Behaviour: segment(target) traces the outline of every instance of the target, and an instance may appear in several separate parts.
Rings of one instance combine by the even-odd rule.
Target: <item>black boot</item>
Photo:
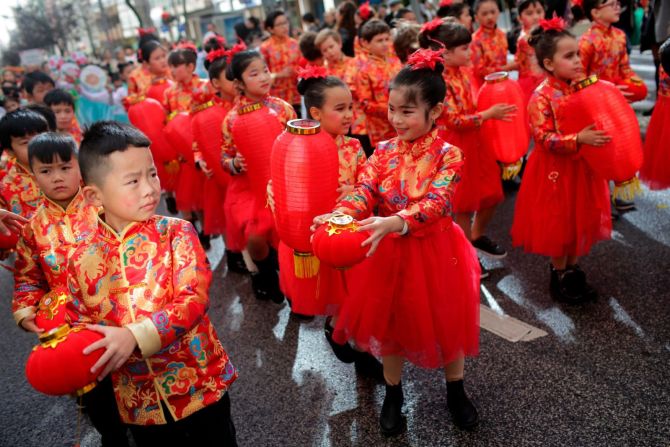
[[[177,215],[178,213],[176,202],[175,198],[169,196],[165,198],[166,206],[167,209],[169,213],[173,215]]]
[[[341,362],[349,364],[354,362],[357,356],[357,352],[348,344],[350,343],[340,344],[336,343],[333,339],[333,331],[334,329],[331,324],[332,322],[332,317],[327,317],[324,326],[324,330],[325,336],[332,350],[335,355]]]
[[[198,234],[198,238],[204,250],[207,251],[211,248],[210,237],[210,235],[206,234],[203,232],[199,232]]]
[[[401,412],[404,399],[403,397],[402,384],[400,383],[397,385],[392,385],[386,384],[386,392],[380,416],[380,425],[381,431],[384,436],[393,436],[398,435],[406,431],[406,422]]]
[[[447,381],[447,405],[453,421],[458,428],[465,430],[470,430],[477,426],[479,422],[478,413],[476,408],[466,395],[463,384],[463,379],[456,381]]]
[[[243,255],[239,252],[234,252],[229,250],[225,250],[228,271],[241,274],[249,274],[249,272],[244,261]]]
[[[367,352],[357,351],[352,349],[355,353],[355,358],[354,363],[356,372],[361,375],[375,380],[381,383],[385,382],[382,363],[375,357],[371,354]]]
[[[558,270],[551,266],[550,292],[553,299],[557,301],[569,304],[580,304],[585,301],[580,283],[580,275],[568,269],[564,270]]]
[[[598,296],[598,292],[586,281],[586,273],[576,264],[567,266],[567,270],[572,271],[576,276],[576,281],[581,293],[585,300],[589,301],[593,301],[597,300]]]
[[[251,274],[252,287],[256,298],[260,300],[266,300],[270,299],[277,304],[284,302],[284,296],[281,291],[279,285],[279,278],[273,261],[270,256],[263,260],[259,261],[254,260],[254,262],[258,268],[259,272]]]

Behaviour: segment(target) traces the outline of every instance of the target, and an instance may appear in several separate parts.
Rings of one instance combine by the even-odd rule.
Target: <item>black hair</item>
[[[71,135],[57,132],[47,132],[36,136],[30,142],[28,146],[28,152],[30,167],[32,168],[34,158],[44,164],[52,164],[56,155],[63,162],[69,162],[73,156],[77,158],[77,143]]]
[[[442,75],[444,68],[443,64],[437,62],[434,70],[428,68],[416,69],[408,65],[401,70],[391,82],[389,90],[405,87],[407,92],[407,101],[411,103],[418,104],[423,103],[428,104],[430,110],[439,104],[443,103],[446,95],[446,84]]]
[[[312,31],[303,33],[299,40],[299,49],[303,56],[307,61],[312,62],[322,57],[320,49],[316,46],[315,41],[318,34]]]
[[[359,37],[369,43],[377,35],[386,33],[390,33],[390,28],[388,24],[382,20],[378,19],[372,19],[367,22],[360,28],[360,32]]]
[[[570,37],[574,39],[574,36],[567,30],[561,30],[549,29],[545,31],[539,25],[532,30],[527,42],[534,48],[537,60],[540,67],[546,70],[544,63],[544,59],[552,59],[556,52],[557,48],[557,44],[560,39],[564,37]]]
[[[236,80],[242,82],[242,75],[254,59],[259,59],[264,60],[261,54],[254,50],[246,50],[237,53],[233,56],[232,60],[228,65],[226,69],[226,78],[231,81]]]
[[[211,61],[206,58],[204,62],[204,66],[208,73],[210,80],[219,78],[222,72],[226,72],[225,71],[228,65],[228,56],[221,56]],[[225,49],[224,45],[218,48],[211,51],[215,51],[218,49]]]
[[[23,89],[29,94],[32,95],[35,87],[38,84],[50,84],[55,87],[55,82],[50,76],[45,73],[41,71],[35,71],[27,74],[24,78],[22,85]]]
[[[192,49],[188,48],[177,48],[169,53],[168,60],[169,65],[174,67],[175,66],[192,64],[195,65],[197,61],[197,52]]]
[[[300,94],[304,96],[305,107],[311,118],[309,111],[311,107],[321,108],[325,101],[325,93],[327,89],[337,87],[349,88],[340,78],[333,76],[328,76],[324,78],[315,78],[301,79],[298,83],[297,89]]]
[[[356,31],[355,16],[357,12],[357,8],[355,4],[351,1],[347,0],[342,3],[337,7],[338,15],[337,21],[335,29],[339,32],[339,30],[345,30],[350,38],[356,35]]]
[[[286,15],[284,11],[280,9],[272,11],[268,14],[265,20],[264,24],[266,29],[270,29],[274,28],[274,24],[276,19],[281,16],[285,16]]]
[[[585,19],[586,15],[581,5],[574,5],[572,6],[571,7],[571,11],[573,19],[573,23],[575,23]]]
[[[439,50],[443,48],[452,49],[462,45],[469,44],[472,40],[472,36],[465,26],[453,18],[448,18],[440,26],[429,31],[425,30],[419,33],[418,41],[421,48],[428,48],[434,50]]]
[[[99,121],[92,124],[84,133],[79,152],[79,165],[83,180],[87,184],[100,182],[102,178],[101,174],[107,169],[107,159],[113,152],[125,152],[130,146],[139,147],[149,147],[152,143],[144,134],[132,125],[115,121]]]
[[[48,124],[45,118],[35,111],[24,108],[20,108],[12,112],[8,113],[0,119],[0,143],[3,149],[11,150],[11,137],[22,137],[42,133],[48,131]]]
[[[437,12],[437,16],[441,18],[450,17],[460,18],[464,10],[469,7],[468,3],[464,2],[462,3],[455,3],[448,6],[443,6],[439,8]]]
[[[255,28],[257,28],[259,27],[261,23],[259,19],[258,18],[254,16],[250,16],[247,20],[249,20]]]
[[[74,110],[74,99],[70,93],[60,88],[57,88],[50,91],[45,95],[44,100],[45,104],[48,106],[65,104],[66,105],[70,105]]]
[[[147,39],[140,42],[137,57],[138,62],[149,62],[152,53],[156,50],[163,47],[160,42],[156,39]]]
[[[310,12],[308,12],[302,15],[302,21],[310,23],[312,23],[316,22],[315,15]]]
[[[500,6],[498,0],[476,0],[474,4],[473,10],[475,14],[477,13],[482,4],[489,2],[491,2],[495,3],[498,7],[500,10]]]
[[[47,131],[56,131],[57,129],[56,117],[54,112],[48,106],[41,104],[28,104],[22,108],[33,111],[41,115],[46,121],[48,126]]]
[[[519,0],[517,4],[517,9],[519,17],[523,11],[534,5],[535,5],[539,4],[546,11],[546,7],[543,0]]]
[[[7,87],[3,86],[2,88],[2,92],[5,99],[9,98],[13,100],[20,101],[20,91],[18,87],[12,86],[11,87],[7,86]]]
[[[405,7],[398,9],[394,14],[394,19],[402,19],[405,14],[411,13],[413,12],[411,9]]]
[[[659,47],[659,54],[661,62],[661,65],[666,73],[666,74],[670,74],[670,37]]]
[[[593,10],[596,9],[601,6],[604,2],[603,0],[584,0],[582,6],[582,8],[587,18],[592,21],[593,20],[592,13]]]
[[[210,38],[204,43],[204,44],[203,48],[206,53],[208,53],[215,50],[220,49],[224,47],[223,41],[221,40],[220,42],[221,37],[219,36],[214,36]]]

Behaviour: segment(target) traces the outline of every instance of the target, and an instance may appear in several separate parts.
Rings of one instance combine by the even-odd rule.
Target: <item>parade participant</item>
[[[3,93],[2,108],[4,108],[5,112],[8,113],[18,109],[20,106],[20,92],[18,88],[14,87],[3,87]]]
[[[315,44],[319,49],[323,57],[325,65],[329,74],[345,81],[347,71],[351,69],[352,63],[352,59],[344,54],[342,50],[342,42],[340,34],[336,31],[331,29],[324,29],[318,33],[315,40]]]
[[[92,369],[102,381],[110,373],[121,421],[127,425],[138,447],[161,445],[236,445],[228,391],[237,374],[219,340],[207,314],[211,269],[192,225],[184,220],[154,215],[160,196],[160,187],[147,138],[131,125],[109,121],[94,123],[85,133],[78,157],[85,185],[83,193],[89,203],[103,209],[96,231],[88,242],[75,249],[68,265],[69,290],[72,295],[71,308],[86,327],[101,334],[105,337],[84,349],[85,355],[101,348],[106,351]]]
[[[162,46],[157,36],[149,33],[141,33],[137,54],[137,58],[141,65],[134,69],[128,77],[128,96],[124,102],[127,108],[131,104],[140,100],[145,96],[149,88],[156,82],[163,82],[171,77],[167,59],[168,53],[166,49]]]
[[[317,34],[316,32],[309,31],[302,34],[298,40],[298,44],[301,56],[297,64],[299,68],[303,68],[309,65],[324,66],[324,60],[320,50],[315,42]]]
[[[367,131],[365,114],[361,100],[358,95],[356,87],[357,79],[357,74],[361,72],[367,64],[369,53],[366,47],[361,46],[360,51],[356,51],[355,56],[351,61],[349,69],[344,71],[344,77],[342,78],[348,86],[352,94],[353,102],[353,120],[351,128],[351,136],[355,138],[361,143],[366,155],[372,153],[373,149]],[[346,2],[340,5],[340,9],[342,9],[351,2]],[[342,51],[346,57],[347,55],[343,42]]]
[[[370,247],[367,260],[357,268],[366,269],[365,279],[351,288],[352,296],[345,301],[339,315],[334,335],[335,341],[344,342],[351,339],[360,347],[383,359],[386,392],[380,418],[381,431],[386,435],[395,435],[406,430],[401,411],[403,401],[401,378],[404,360],[425,368],[444,368],[447,385],[447,404],[455,424],[468,430],[478,423],[477,411],[466,395],[463,384],[464,356],[475,356],[478,351],[479,270],[475,253],[462,231],[450,218],[452,197],[463,161],[460,150],[439,138],[434,122],[442,112],[446,88],[442,75],[441,52],[421,49],[409,58],[409,65],[402,69],[390,85],[388,117],[399,136],[379,144],[359,175],[354,190],[336,206],[335,211],[361,219],[361,231],[370,231],[370,236],[362,245]],[[315,224],[324,223],[324,216],[315,218]],[[375,209],[379,215],[370,217]]]
[[[545,12],[542,0],[520,0],[517,6],[520,21],[522,25],[522,29],[517,42],[517,51],[515,55],[515,60],[517,64],[519,73],[519,84],[525,96],[526,102],[530,99],[530,95],[546,76],[545,72],[540,68],[535,56],[535,51],[528,43],[528,38],[533,28],[538,25],[539,21],[544,18]]]
[[[80,127],[75,115],[74,99],[70,93],[61,89],[52,89],[44,98],[44,102],[54,112],[56,119],[56,126],[58,131],[63,133],[70,134],[75,140],[78,145],[81,142],[82,134]]]
[[[550,257],[550,291],[554,299],[570,303],[580,303],[596,296],[596,292],[586,281],[586,276],[577,264],[578,257],[586,256],[595,242],[611,237],[611,221],[607,180],[595,176],[583,158],[577,156],[581,145],[601,146],[611,140],[609,136],[589,125],[577,134],[563,134],[559,127],[559,116],[571,91],[571,84],[584,78],[577,40],[560,24],[541,21],[540,26],[532,31],[529,42],[535,49],[538,63],[549,75],[534,93],[529,104],[529,113],[535,141],[535,149],[530,155],[516,204],[514,220],[511,232],[514,245],[523,247],[524,251]]]
[[[242,108],[258,103],[267,108],[283,127],[289,120],[297,118],[292,106],[282,99],[270,95],[272,77],[263,57],[255,51],[248,50],[235,53],[226,71],[227,78],[232,81],[240,94],[233,108],[225,118],[222,127],[223,136],[222,161],[224,168],[233,176],[226,200],[226,206],[227,236],[227,240],[233,250],[247,248],[252,259],[258,268],[258,272],[252,274],[252,288],[257,299],[270,299],[281,304],[283,299],[276,270],[276,255],[271,245],[277,239],[273,221],[268,222],[263,213],[264,204],[255,204],[256,200],[251,192],[251,186],[246,172],[247,166],[243,156],[238,151],[239,143],[233,136],[233,126]]]
[[[473,19],[470,10],[470,6],[465,2],[456,2],[449,0],[442,3],[450,3],[447,5],[441,6],[438,12],[438,17],[444,18],[449,17],[453,17],[459,21],[463,25],[464,25],[469,32],[473,32],[472,25]]]
[[[394,131],[387,118],[388,98],[388,87],[391,80],[401,68],[399,60],[392,54],[391,47],[390,28],[383,20],[373,19],[366,23],[360,30],[360,37],[363,45],[367,50],[368,54],[361,68],[356,71],[352,88],[352,92],[357,101],[360,101],[365,117],[367,134],[373,147],[378,143],[394,136]]]
[[[475,18],[479,26],[472,36],[472,53],[471,57],[472,61],[475,86],[477,90],[484,82],[484,76],[495,72],[515,69],[515,63],[507,63],[508,44],[505,33],[497,27],[497,22],[500,12],[497,0],[477,0],[474,6]]]
[[[435,26],[426,25],[418,37],[421,47],[436,50],[444,48],[444,57],[445,65],[444,78],[447,82],[447,90],[444,110],[438,121],[438,128],[443,139],[457,145],[461,148],[465,155],[465,163],[461,173],[461,180],[457,186],[453,201],[453,210],[456,215],[455,220],[459,224],[480,254],[496,259],[504,258],[507,254],[505,250],[485,235],[486,229],[494,214],[497,204],[503,201],[504,197],[500,180],[500,169],[491,150],[479,140],[479,129],[484,121],[491,119],[506,120],[516,111],[513,105],[497,104],[482,112],[477,112],[475,100],[473,96],[470,78],[466,68],[470,62],[470,43],[472,38],[466,27],[449,17],[442,23]],[[483,278],[489,275],[482,269]]]
[[[297,91],[297,76],[296,72],[298,68],[299,50],[297,41],[289,36],[290,25],[288,18],[282,10],[277,10],[269,13],[265,21],[265,28],[270,33],[271,37],[260,45],[260,51],[263,56],[272,75],[272,87],[270,91],[271,95],[282,99],[294,106],[297,113],[300,109],[300,97]]]
[[[403,64],[406,62],[410,54],[419,49],[418,36],[421,28],[418,24],[405,22],[398,24],[393,35],[393,47],[396,55]]]
[[[43,104],[45,95],[51,90],[55,88],[55,84],[52,78],[42,71],[34,71],[26,75],[23,80],[21,86],[25,93],[25,97],[29,104],[30,103]]]

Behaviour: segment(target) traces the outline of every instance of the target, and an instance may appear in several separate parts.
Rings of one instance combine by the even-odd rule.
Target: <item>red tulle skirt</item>
[[[226,192],[226,188],[213,178],[209,178],[204,181],[203,202],[204,224],[204,233],[210,235],[223,235],[226,231],[224,207]]]
[[[281,241],[278,250],[278,254],[281,290],[291,301],[292,311],[300,314],[317,316],[336,315],[345,299],[346,295],[345,281],[344,276],[347,271],[334,269],[325,265],[321,264],[317,276],[310,278],[296,278],[294,271],[294,261],[293,250]]]
[[[526,76],[518,79],[518,83],[521,88],[525,102],[527,105],[533,92],[546,77],[547,76],[541,75],[536,75],[534,76]]]
[[[164,164],[157,162],[155,164],[158,177],[161,185],[161,189],[167,192],[173,192],[176,190],[176,186],[178,182],[179,173],[168,173]]]
[[[182,212],[186,212],[199,211],[203,209],[203,192],[205,181],[205,176],[201,171],[197,170],[194,164],[190,163],[180,163],[178,182],[175,191],[175,197],[178,210]]]
[[[590,169],[585,161],[577,156],[553,154],[543,149],[536,149],[529,157],[521,187],[517,196],[514,220],[511,232],[514,246],[521,246],[527,252],[553,257],[586,255],[597,241],[611,238],[612,231],[609,186],[606,180],[596,176]]]
[[[247,242],[247,229],[253,217],[253,206],[254,198],[250,186],[248,177],[245,175],[232,176],[226,192],[224,204],[224,211],[226,226],[226,241],[227,249],[236,252],[240,252],[246,248]]]
[[[652,190],[658,190],[670,188],[670,97],[659,95],[647,130],[644,147],[644,162],[639,174],[642,181]]]
[[[460,174],[461,180],[457,183],[453,201],[453,213],[470,213],[489,208],[503,201],[504,197],[502,186],[500,168],[492,151],[479,140],[479,132],[475,131],[465,132],[447,132],[440,136],[448,142],[460,148],[463,152],[465,162]]]
[[[380,244],[376,253],[354,269],[347,272],[347,284],[350,295],[343,303],[338,318],[334,336],[340,344],[352,339],[360,347],[377,356],[398,355],[421,367],[434,368],[445,366],[462,355],[477,356],[479,343],[479,284],[480,270],[475,251],[460,228],[446,220],[431,226],[422,234],[414,234],[406,237],[386,236]]]
[[[274,217],[271,210],[267,204],[254,198],[252,202],[252,213],[251,220],[246,230],[246,235],[247,239],[251,237],[259,237],[265,239],[271,245],[276,248],[279,243],[279,237],[275,226]]]

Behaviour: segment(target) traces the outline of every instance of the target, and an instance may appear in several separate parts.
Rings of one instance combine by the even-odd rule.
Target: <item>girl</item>
[[[170,78],[171,76],[167,60],[167,51],[160,43],[158,38],[152,34],[144,34],[140,36],[139,48],[137,54],[137,58],[141,65],[130,73],[128,80],[128,96],[123,103],[127,107],[137,101],[141,97],[145,96],[152,84]]]
[[[508,47],[506,35],[503,31],[497,28],[497,21],[500,14],[497,0],[477,0],[474,6],[475,18],[479,26],[472,36],[472,61],[475,86],[477,90],[483,84],[485,76],[495,72],[512,70],[516,68],[516,64],[513,62],[508,64],[507,59]]]
[[[442,18],[451,17],[455,18],[470,32],[472,32],[472,17],[468,3],[464,2],[455,3],[450,0],[446,0],[444,5],[439,8],[437,15]]]
[[[347,214],[362,221],[361,231],[370,231],[370,236],[362,245],[370,247],[367,260],[359,266],[360,280],[342,306],[334,334],[335,342],[353,340],[357,345],[382,358],[386,392],[380,418],[381,431],[386,435],[394,435],[405,431],[401,410],[403,402],[401,377],[404,360],[426,368],[444,367],[447,384],[447,404],[456,426],[472,429],[478,422],[477,410],[466,395],[463,386],[464,356],[476,355],[478,350],[479,269],[474,251],[461,230],[449,217],[454,189],[463,161],[460,150],[439,138],[435,122],[442,112],[446,87],[441,74],[442,66],[440,52],[420,50],[408,59],[409,65],[404,67],[390,85],[388,117],[399,136],[379,144],[359,175],[354,190],[336,206],[335,212]],[[322,224],[331,214],[315,218],[315,225]],[[376,208],[379,216],[370,216]]]
[[[342,45],[342,50],[347,57],[355,57],[354,45],[357,32],[356,18],[357,8],[353,2],[349,1],[345,1],[338,6],[337,11],[337,21],[335,29],[341,35]]]
[[[444,60],[446,67],[444,76],[447,86],[445,106],[438,123],[441,138],[454,144],[461,148],[465,154],[466,163],[461,173],[461,182],[457,185],[453,203],[454,218],[480,253],[491,258],[500,259],[506,256],[506,251],[484,235],[487,226],[493,216],[496,206],[504,199],[500,178],[500,169],[491,150],[479,140],[478,130],[483,122],[489,119],[508,120],[515,111],[514,105],[497,104],[482,112],[477,112],[469,75],[464,68],[469,64],[471,35],[464,26],[450,18],[435,27],[428,26],[419,34],[419,41],[422,48],[444,49]],[[489,274],[481,270],[484,277]]]
[[[226,199],[225,210],[227,224],[227,240],[231,250],[240,251],[246,247],[258,270],[252,277],[252,288],[257,299],[271,299],[280,304],[284,299],[279,287],[275,254],[270,245],[271,241],[277,238],[270,215],[269,223],[264,217],[264,204],[257,207],[253,205],[255,201],[248,178],[245,174],[247,170],[246,162],[237,149],[239,142],[234,139],[232,129],[241,109],[256,103],[268,108],[283,127],[289,120],[297,118],[293,107],[285,101],[269,94],[272,81],[270,72],[262,56],[253,50],[235,52],[226,70],[226,76],[234,85],[239,93],[233,108],[224,119],[222,130],[223,134],[222,157],[223,167],[233,176]]]
[[[261,44],[260,51],[267,62],[268,68],[272,74],[273,83],[271,90],[271,94],[286,101],[298,110],[300,109],[300,97],[296,89],[298,61],[300,54],[297,41],[289,36],[290,25],[288,18],[283,11],[278,10],[269,14],[265,21],[266,30],[271,34],[270,38]]]
[[[608,182],[594,175],[579,154],[580,144],[600,146],[611,140],[609,136],[590,125],[577,134],[563,134],[560,128],[561,111],[575,81],[584,78],[577,41],[564,27],[564,22],[542,20],[537,28],[532,31],[529,42],[534,47],[538,63],[549,75],[534,93],[529,104],[529,113],[535,140],[535,149],[530,155],[517,200],[512,231],[513,245],[523,247],[525,251],[551,257],[550,274],[550,289],[553,299],[574,304],[596,297],[596,292],[587,284],[584,272],[577,266],[577,258],[587,254],[594,242],[611,237],[611,221]]]
[[[530,98],[530,95],[546,76],[544,72],[539,66],[536,59],[534,50],[528,43],[528,38],[531,31],[545,15],[544,7],[541,0],[521,0],[517,5],[519,17],[522,26],[522,30],[517,41],[517,51],[515,55],[515,60],[518,66],[519,76],[519,84],[525,96],[526,104]]]

